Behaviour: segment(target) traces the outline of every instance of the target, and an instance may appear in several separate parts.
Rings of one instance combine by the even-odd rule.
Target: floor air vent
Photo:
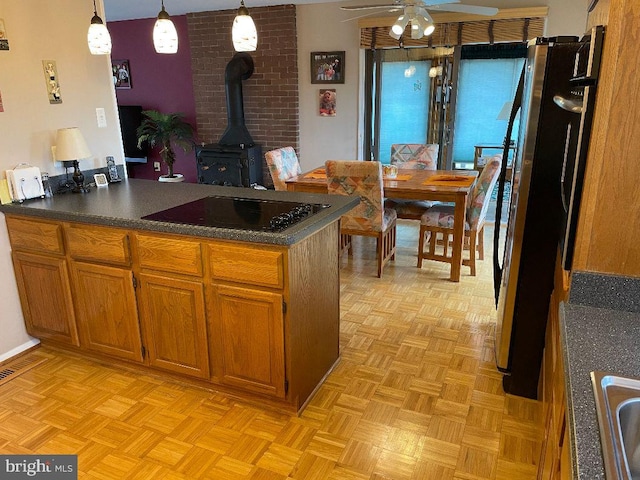
[[[0,385],[1,385],[17,377],[23,373],[47,360],[47,358],[37,355],[34,355],[19,359],[4,366],[0,366]]]

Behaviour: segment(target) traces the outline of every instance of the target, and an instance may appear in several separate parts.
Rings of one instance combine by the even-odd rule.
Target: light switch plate
[[[97,127],[101,128],[106,128],[107,124],[105,110],[104,108],[96,108]]]

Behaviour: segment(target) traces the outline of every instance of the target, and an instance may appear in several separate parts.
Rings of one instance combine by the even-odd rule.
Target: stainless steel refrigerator
[[[585,43],[576,37],[557,37],[552,39],[537,38],[529,42],[527,56],[519,91],[516,95],[510,127],[519,107],[520,123],[516,154],[514,158],[508,221],[504,243],[500,237],[500,228],[495,228],[494,249],[494,267],[498,316],[496,330],[496,358],[498,370],[504,372],[503,387],[507,393],[537,399],[538,382],[544,346],[545,332],[558,248],[567,215],[563,207],[562,182],[568,159],[574,158],[578,151],[578,139],[582,124],[580,89],[571,81],[576,75],[578,62],[576,56]],[[500,209],[496,213],[496,226],[499,225]]]

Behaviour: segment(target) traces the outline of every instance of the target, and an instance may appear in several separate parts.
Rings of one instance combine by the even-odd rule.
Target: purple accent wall
[[[179,38],[178,54],[158,54],[154,51],[152,33],[156,18],[113,22],[107,22],[113,44],[111,58],[115,60],[129,59],[132,89],[116,89],[117,105],[140,105],[145,109],[157,110],[164,113],[177,112],[184,114],[186,120],[197,128],[191,64],[191,57],[186,16],[171,16],[177,30]],[[147,164],[127,164],[128,173],[131,178],[157,179],[160,174],[166,174],[166,165],[161,161],[157,147],[150,152]],[[197,183],[197,171],[194,150],[185,153],[180,147],[176,147],[176,160],[174,164],[174,172],[183,174],[187,182]],[[156,173],[153,169],[153,161],[160,161],[162,171]]]

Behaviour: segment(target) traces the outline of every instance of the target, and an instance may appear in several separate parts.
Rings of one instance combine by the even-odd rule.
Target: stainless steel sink
[[[640,479],[640,379],[621,376],[604,372],[594,371],[591,375],[594,390],[606,475],[606,479]]]

